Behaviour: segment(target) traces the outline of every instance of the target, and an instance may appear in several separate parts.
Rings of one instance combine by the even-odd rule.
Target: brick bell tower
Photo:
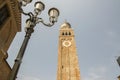
[[[65,22],[65,23],[61,25],[59,37],[58,50],[58,63],[57,76],[57,80],[80,80],[80,72],[79,68],[78,59],[76,48],[75,40],[74,37],[74,33],[73,29],[72,29],[70,24],[67,22]]]

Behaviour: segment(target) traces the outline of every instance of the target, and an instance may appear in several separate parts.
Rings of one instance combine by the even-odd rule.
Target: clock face
[[[67,40],[68,41],[64,41],[63,44],[63,46],[68,47],[71,45],[71,42]]]

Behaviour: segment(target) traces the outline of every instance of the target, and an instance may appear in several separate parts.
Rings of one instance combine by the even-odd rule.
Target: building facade
[[[72,29],[70,24],[67,22],[65,22],[65,23],[61,25],[59,37],[58,50],[58,65],[57,76],[57,80],[80,80],[80,72],[79,68],[78,59],[77,53],[75,40],[74,37],[74,33],[73,29]]]
[[[8,77],[11,70],[10,66],[9,65],[6,60],[8,56],[9,53],[7,53],[8,48],[9,50],[10,45],[14,38],[17,32],[21,30],[21,14],[19,9],[17,0],[0,0],[0,80],[7,80]]]

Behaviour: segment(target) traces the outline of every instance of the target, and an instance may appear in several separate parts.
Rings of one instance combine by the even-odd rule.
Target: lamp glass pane
[[[49,16],[54,17],[58,17],[59,15],[59,14],[58,10],[57,10],[53,8],[53,10],[52,8],[49,12]]]
[[[28,4],[24,1],[22,1],[22,6],[26,6]]]
[[[40,3],[42,2],[38,2],[35,4],[35,8],[41,11],[44,10],[44,4]]]
[[[29,3],[33,0],[23,0],[24,2]]]

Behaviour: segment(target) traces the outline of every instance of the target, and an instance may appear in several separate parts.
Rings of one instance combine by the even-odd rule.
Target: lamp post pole
[[[12,71],[10,75],[10,79],[8,80],[15,80],[19,69],[20,67],[21,61],[22,63],[22,59],[24,55],[24,53],[25,51],[29,40],[31,35],[33,32],[34,31],[33,28],[29,28],[26,33],[25,36],[24,40],[18,54],[15,60],[14,67],[13,65]]]
[[[25,30],[26,32],[25,37],[24,39],[21,47],[15,60],[15,63],[14,64],[8,80],[16,80],[19,69],[21,64],[22,60],[23,57],[28,43],[32,33],[34,32],[34,28],[36,25],[36,24],[40,23],[40,22],[46,26],[50,27],[54,25],[55,22],[57,22],[57,19],[59,15],[59,10],[55,8],[51,8],[48,12],[48,13],[50,17],[49,16],[50,23],[45,23],[42,18],[39,18],[38,15],[40,15],[41,11],[43,11],[45,7],[45,5],[40,1],[36,2],[34,6],[35,6],[34,13],[35,14],[31,13],[33,12],[25,13],[21,7],[24,6],[25,6],[33,0],[20,0],[18,1],[20,6],[19,5],[21,12],[25,15],[30,17],[26,20],[26,25]]]

